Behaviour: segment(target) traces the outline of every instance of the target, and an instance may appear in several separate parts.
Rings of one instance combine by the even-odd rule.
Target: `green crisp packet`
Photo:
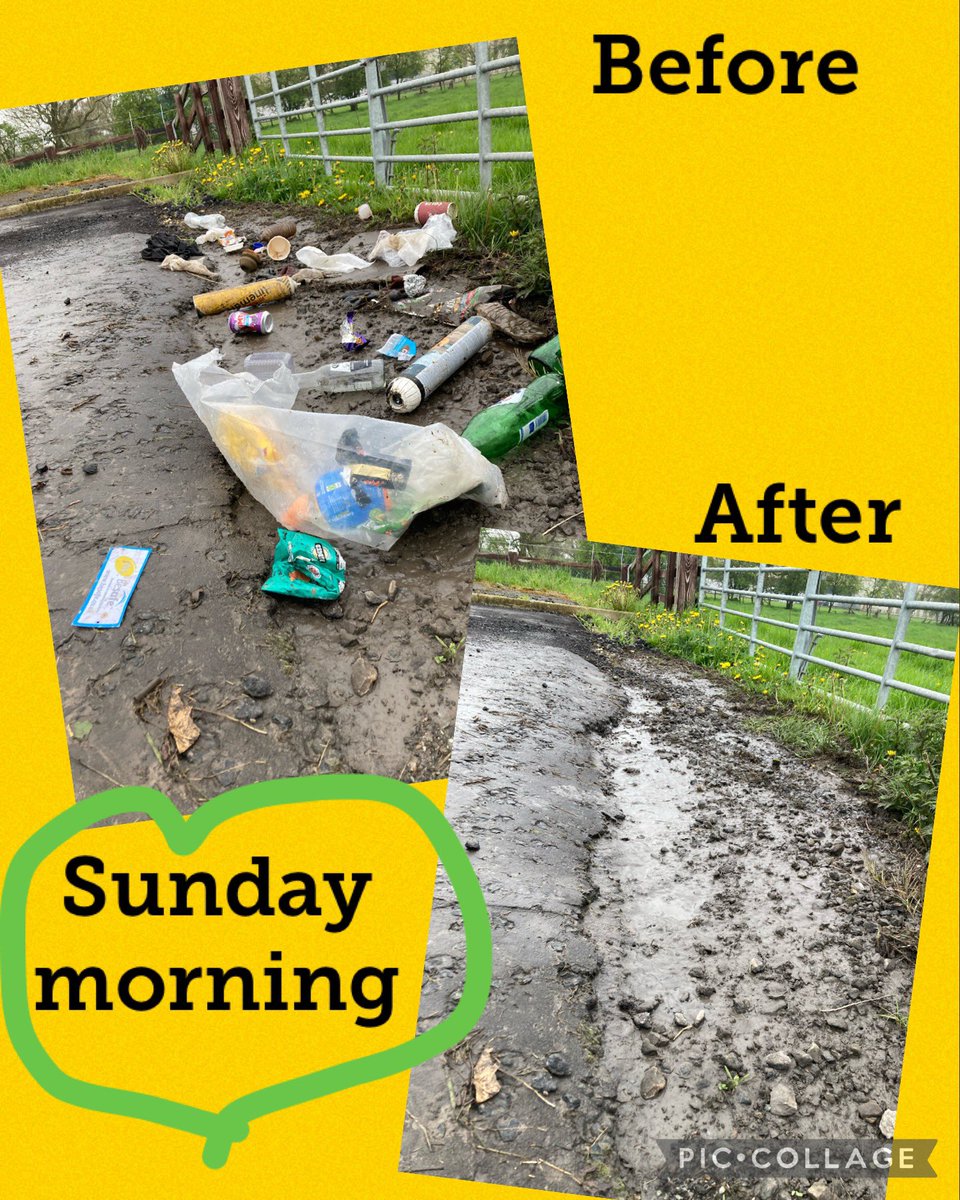
[[[278,543],[275,553],[271,574],[261,588],[264,592],[323,601],[336,600],[344,590],[346,579],[346,564],[339,552],[329,543],[319,538],[278,527]]]

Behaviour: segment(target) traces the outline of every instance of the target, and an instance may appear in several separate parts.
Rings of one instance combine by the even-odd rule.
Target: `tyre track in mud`
[[[590,636],[568,618],[472,609],[447,813],[462,836],[480,844],[473,857],[492,912],[496,979],[489,1008],[468,1043],[416,1071],[412,1078],[401,1167],[481,1180],[601,1195],[655,1197],[715,1196],[719,1184],[662,1179],[656,1137],[880,1137],[879,1120],[896,1105],[913,966],[908,947],[918,921],[874,881],[895,876],[905,854],[898,837],[829,763],[803,761],[746,725],[753,710],[747,697],[687,664],[647,651],[628,651]],[[458,917],[446,884],[440,880],[428,951],[421,1022],[430,1025],[455,1002],[462,967]],[[470,1106],[470,1067],[488,1045],[504,1067],[498,1096]],[[788,1197],[799,1182],[767,1180],[760,1184],[727,1182],[726,1196]],[[828,1197],[882,1197],[885,1182],[832,1183]]]

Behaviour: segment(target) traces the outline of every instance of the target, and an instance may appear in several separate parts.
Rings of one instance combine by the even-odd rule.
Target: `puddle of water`
[[[694,775],[686,759],[665,760],[657,749],[648,728],[649,718],[661,712],[658,703],[640,694],[632,694],[624,721],[604,744],[604,755],[613,767],[614,794],[625,817],[598,851],[597,866],[619,882],[622,918],[626,927],[635,932],[634,944],[626,948],[622,969],[639,991],[648,990],[646,962],[650,955],[657,954],[657,990],[666,998],[689,992],[689,946],[672,954],[702,905],[713,894],[708,881],[689,877],[685,871],[677,871],[672,850],[693,833],[697,805]]]

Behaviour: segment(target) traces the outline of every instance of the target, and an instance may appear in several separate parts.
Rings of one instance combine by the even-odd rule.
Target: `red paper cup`
[[[452,221],[455,215],[455,205],[451,202],[439,202],[422,201],[414,208],[414,220],[418,226],[423,226],[431,216],[441,214],[448,214]]]

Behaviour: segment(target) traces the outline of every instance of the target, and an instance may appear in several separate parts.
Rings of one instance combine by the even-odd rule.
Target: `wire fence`
[[[821,593],[822,572],[797,568],[744,564],[727,559],[717,566],[704,557],[700,566],[699,606],[718,612],[720,625],[726,632],[748,643],[751,655],[759,646],[789,658],[789,678],[800,679],[811,665],[877,684],[875,710],[885,708],[892,692],[897,691],[946,704],[950,694],[896,678],[902,654],[954,662],[955,650],[913,642],[908,639],[910,621],[917,614],[947,614],[956,622],[960,608],[955,602],[918,600],[918,584],[905,584],[901,598]],[[817,623],[821,606],[866,610],[887,609],[896,619],[891,637],[843,629]],[[820,638],[834,638],[857,643],[886,647],[887,651],[881,673],[870,671],[814,653]],[[798,622],[785,621],[763,613],[764,605],[770,601],[801,604]],[[793,575],[804,576],[802,592],[765,590],[768,577],[781,579]],[[762,626],[788,630],[792,636],[787,647],[760,636]],[[757,576],[752,587],[734,586],[731,577],[742,584],[744,574]],[[731,607],[731,599],[748,604],[748,610]],[[734,619],[748,622],[748,630],[735,628]]]
[[[491,188],[495,162],[533,162],[532,151],[494,151],[493,146],[493,123],[499,119],[528,116],[526,105],[496,107],[491,103],[490,80],[494,72],[519,69],[519,55],[490,58],[488,42],[473,44],[474,64],[386,84],[381,79],[381,58],[363,59],[320,73],[314,65],[304,68],[302,78],[280,86],[276,71],[269,73],[270,89],[256,93],[252,76],[244,76],[245,88],[257,141],[280,141],[287,157],[320,161],[327,176],[333,173],[335,162],[373,164],[375,182],[389,187],[396,163],[469,163],[478,165],[481,190]],[[388,110],[388,100],[427,86],[468,79],[476,80],[477,105],[474,109],[391,121]],[[404,129],[473,121],[477,127],[478,151],[451,153],[395,153],[397,135]],[[356,97],[322,99],[321,85],[362,70],[365,85]],[[361,104],[367,106],[367,123],[344,128],[329,128],[326,114],[345,107],[359,111]],[[331,139],[366,135],[370,146],[369,154],[338,154],[331,151]],[[308,97],[306,104],[285,110],[284,97],[295,93]],[[290,129],[289,123],[303,117],[313,117],[316,129]],[[298,142],[316,141],[320,153],[298,151]],[[266,131],[275,124],[276,132]]]

